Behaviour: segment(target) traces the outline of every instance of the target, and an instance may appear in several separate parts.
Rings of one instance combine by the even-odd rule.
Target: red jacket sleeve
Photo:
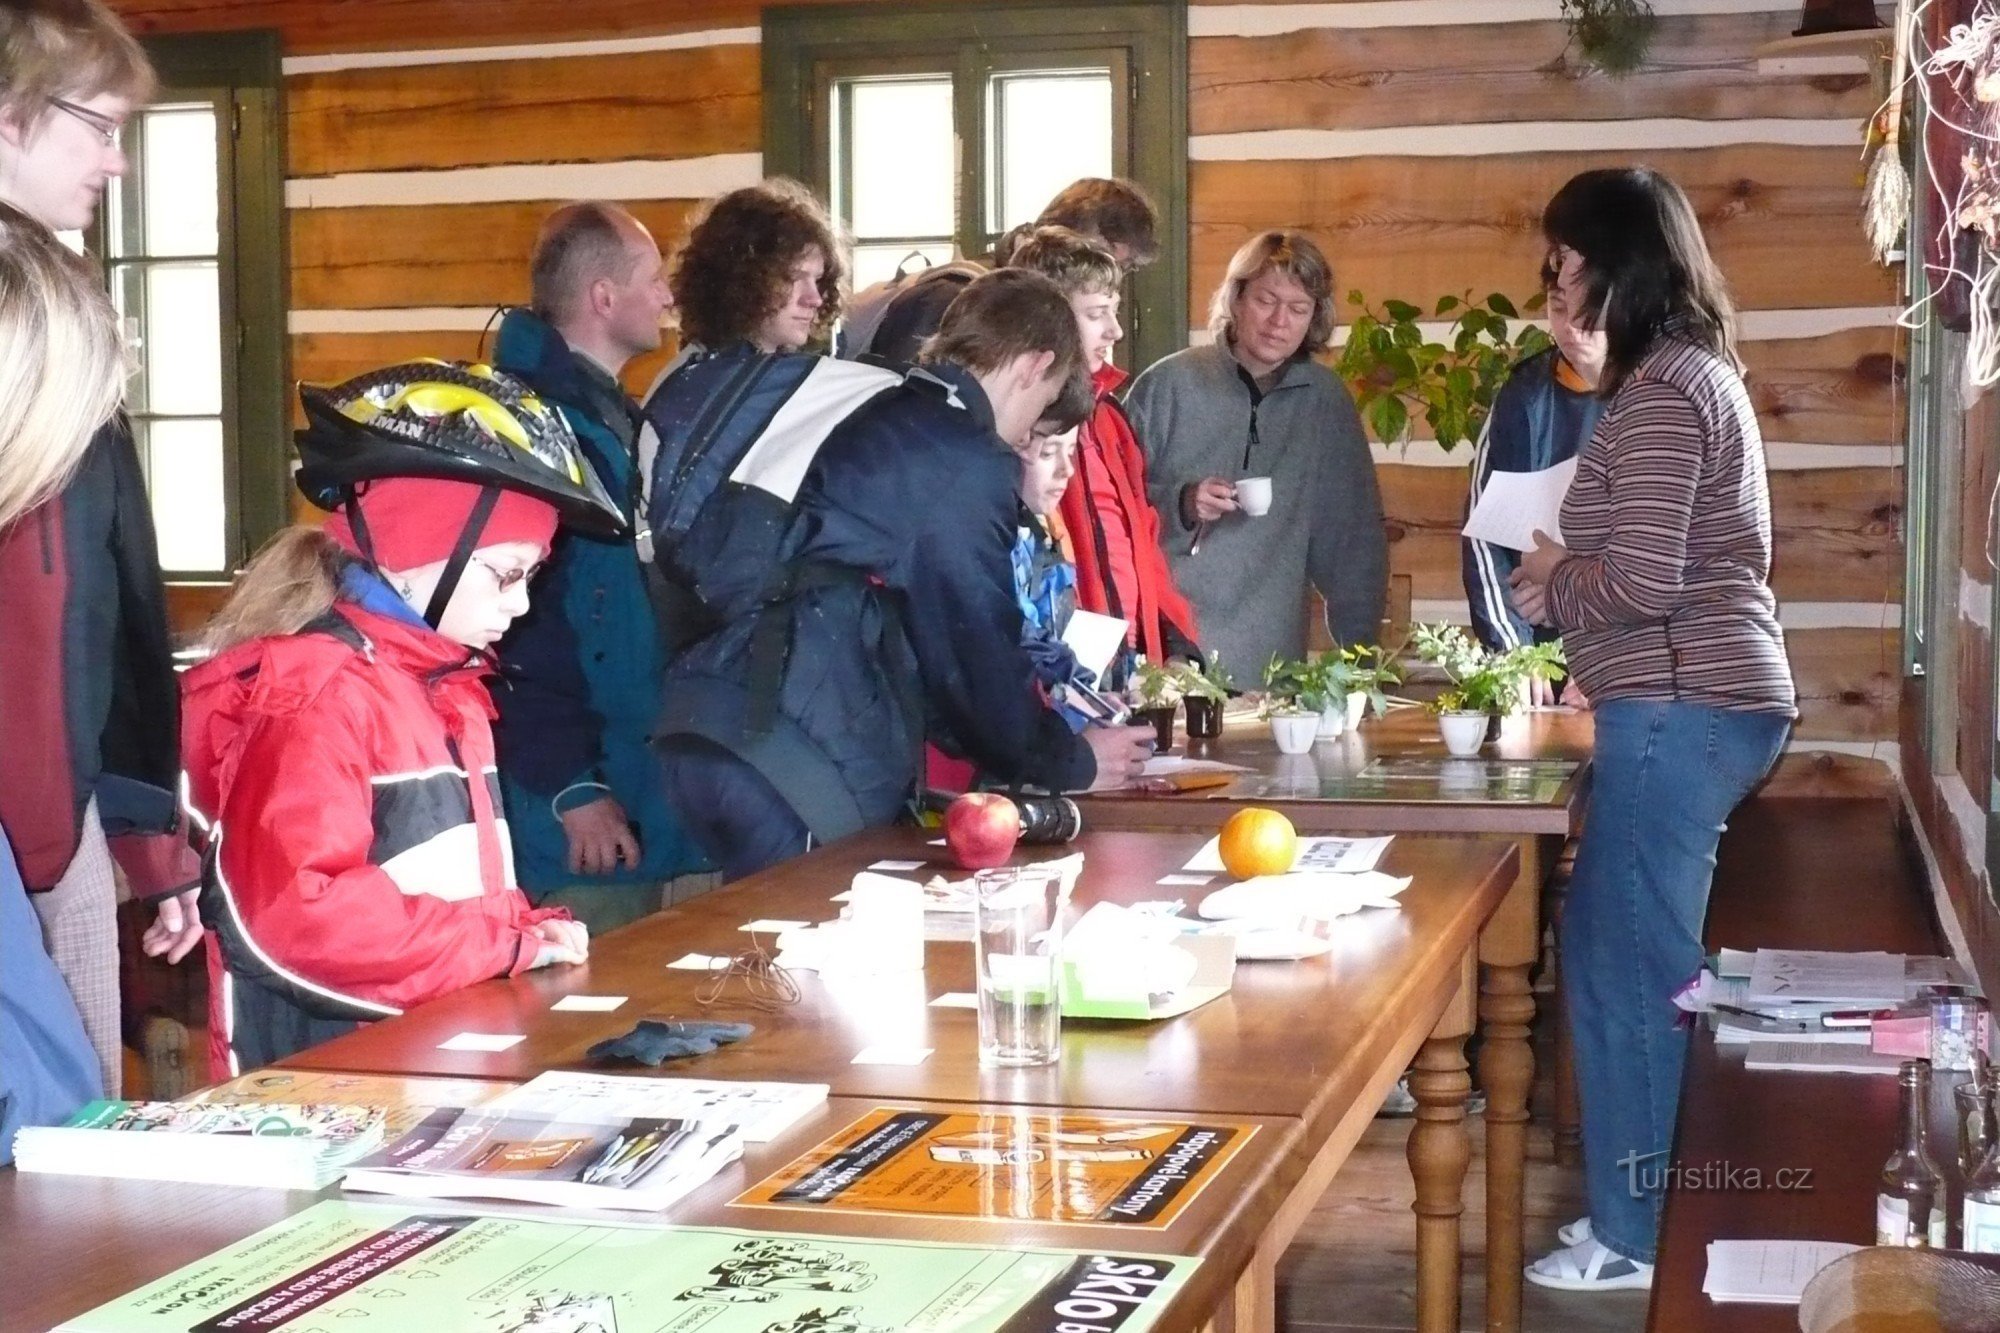
[[[537,953],[527,901],[516,889],[453,901],[420,892],[406,893],[391,876],[368,860],[373,839],[371,779],[354,730],[336,725],[307,730],[293,717],[269,717],[251,722],[220,817],[219,867],[223,906],[250,947],[292,982],[364,1005],[406,1008],[486,979],[526,970]]]

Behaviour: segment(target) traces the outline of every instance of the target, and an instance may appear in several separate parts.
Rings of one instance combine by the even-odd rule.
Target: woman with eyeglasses
[[[323,525],[284,531],[249,566],[207,632],[211,657],[186,675],[183,724],[189,812],[206,841],[203,905],[210,932],[212,1073],[228,1077],[475,982],[587,956],[587,932],[562,908],[532,909],[516,884],[490,733],[489,650],[529,605],[529,578],[547,554],[560,519],[594,535],[616,536],[625,526],[561,415],[518,382],[482,366],[421,362],[384,368],[330,389],[301,386],[309,426],[298,434],[300,490],[332,514]]]
[[[1595,706],[1592,803],[1561,920],[1562,976],[1580,1089],[1589,1216],[1562,1229],[1563,1246],[1528,1268],[1528,1280],[1552,1288],[1594,1290],[1650,1286],[1686,1044],[1673,998],[1703,967],[1703,923],[1723,821],[1775,763],[1797,709],[1771,585],[1772,523],[1762,438],[1734,349],[1734,308],[1686,196],[1669,179],[1645,167],[1586,171],[1561,188],[1544,213],[1550,283],[1575,324],[1604,333],[1605,352],[1596,388],[1606,407],[1583,450],[1560,516],[1566,547],[1539,535],[1511,577],[1516,606],[1528,620],[1561,630],[1572,672]]]
[[[50,954],[70,987],[97,1055],[107,1095],[118,1096],[123,1065],[117,923],[118,870],[135,898],[157,903],[156,919],[142,941],[145,952],[179,961],[201,937],[194,890],[200,869],[180,826],[175,796],[179,773],[176,684],[152,517],[142,470],[124,416],[108,414],[60,486],[32,509],[0,524],[0,824],[11,840]],[[136,42],[96,0],[25,0],[0,6],[0,201],[53,233],[88,228],[108,183],[127,169],[116,139],[125,117],[151,96],[154,75]]]

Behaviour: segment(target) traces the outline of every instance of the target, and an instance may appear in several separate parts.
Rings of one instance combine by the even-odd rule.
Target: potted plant
[[[1314,664],[1320,688],[1322,715],[1321,735],[1329,738],[1358,727],[1372,701],[1377,717],[1387,714],[1386,686],[1401,682],[1401,672],[1395,662],[1396,653],[1375,646],[1363,645],[1350,648],[1335,648],[1321,655]]]
[[[1418,658],[1440,668],[1450,685],[1431,706],[1439,719],[1440,731],[1449,754],[1462,758],[1476,754],[1486,740],[1489,728],[1520,705],[1524,684],[1530,680],[1558,681],[1565,673],[1560,643],[1524,645],[1503,653],[1494,653],[1477,644],[1462,628],[1448,625],[1419,625],[1412,635]]]
[[[1183,698],[1181,679],[1177,667],[1152,663],[1140,656],[1134,667],[1131,690],[1135,704],[1133,718],[1154,725],[1158,752],[1165,753],[1173,746],[1175,721]]]
[[[1178,664],[1173,668],[1178,674],[1187,715],[1187,733],[1190,740],[1213,740],[1221,735],[1223,710],[1234,685],[1233,677],[1221,663],[1219,652],[1212,652],[1198,665],[1191,663]]]
[[[1264,672],[1264,700],[1261,712],[1269,723],[1274,743],[1282,755],[1300,755],[1308,753],[1321,730],[1320,688],[1315,665],[1274,656]]]
[[[1420,416],[1432,438],[1447,452],[1459,443],[1476,441],[1498,391],[1518,361],[1551,345],[1548,333],[1521,318],[1541,308],[1545,300],[1539,293],[1520,307],[1500,292],[1474,302],[1471,292],[1439,299],[1429,316],[1419,305],[1392,299],[1372,307],[1359,291],[1352,291],[1347,300],[1360,309],[1334,368],[1351,392],[1362,417],[1377,440],[1386,445],[1407,444],[1414,420]],[[1452,319],[1437,338],[1430,337],[1424,321]]]

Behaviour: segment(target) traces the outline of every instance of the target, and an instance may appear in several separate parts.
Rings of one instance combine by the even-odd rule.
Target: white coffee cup
[[[1272,478],[1267,475],[1241,479],[1235,482],[1235,499],[1241,511],[1249,516],[1256,517],[1267,514],[1272,504]]]

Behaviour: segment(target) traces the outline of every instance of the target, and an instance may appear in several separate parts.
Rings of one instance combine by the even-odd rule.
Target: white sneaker
[[[1599,1291],[1629,1289],[1650,1289],[1655,1267],[1620,1255],[1592,1238],[1575,1245],[1557,1249],[1524,1269],[1524,1276],[1529,1282],[1547,1288],[1575,1291]]]

